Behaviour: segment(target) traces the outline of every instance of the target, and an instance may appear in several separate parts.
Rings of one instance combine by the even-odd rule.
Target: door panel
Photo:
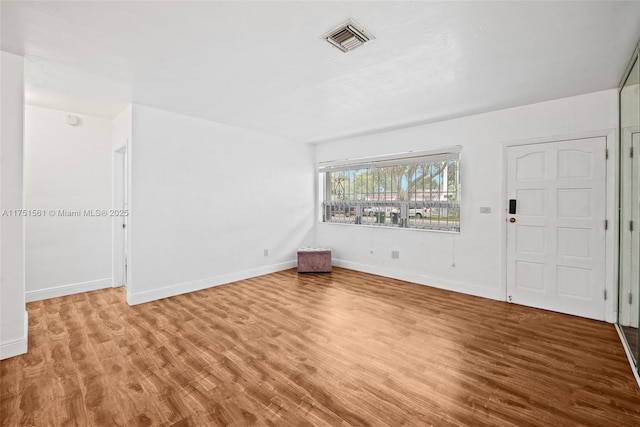
[[[556,203],[558,208],[558,218],[563,219],[592,218],[592,197],[590,189],[581,189],[573,188],[571,189],[557,189],[557,199]]]
[[[546,212],[545,193],[544,189],[519,189],[516,191],[517,211],[522,215],[544,217]]]
[[[535,255],[544,255],[545,251],[545,228],[541,226],[532,226],[524,225],[516,228],[516,247],[518,252],[522,254],[528,253]]]
[[[591,178],[591,158],[590,153],[586,153],[578,150],[558,150],[558,178]]]
[[[516,275],[516,280],[515,287],[520,289],[544,292],[545,272],[545,265],[542,263],[531,262],[520,260],[515,261]]]
[[[558,233],[558,241],[557,253],[559,257],[572,257],[580,259],[590,260],[590,246],[591,234],[590,230],[584,229],[564,227],[559,227],[557,231]]]
[[[508,215],[507,230],[507,293],[509,301],[521,304],[602,320],[605,313],[604,295],[605,283],[605,231],[606,161],[605,157],[606,139],[602,137],[509,147],[507,151],[507,190],[509,199],[516,199],[516,214]]]
[[[518,181],[533,180],[543,180],[545,177],[545,153],[539,152],[532,152],[534,153],[529,153],[522,156],[517,159],[517,167],[516,172]]]

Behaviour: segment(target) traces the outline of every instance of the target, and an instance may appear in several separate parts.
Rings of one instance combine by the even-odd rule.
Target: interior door
[[[511,302],[595,319],[604,320],[605,310],[605,232],[606,160],[606,138],[600,137],[508,147],[507,152],[507,198],[515,201],[515,212],[507,214],[507,299]]]

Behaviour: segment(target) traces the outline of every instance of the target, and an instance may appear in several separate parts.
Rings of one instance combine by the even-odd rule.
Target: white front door
[[[507,300],[516,303],[595,319],[604,320],[605,312],[605,248],[606,138],[600,137],[507,147],[507,198],[515,201],[515,213],[507,213]]]

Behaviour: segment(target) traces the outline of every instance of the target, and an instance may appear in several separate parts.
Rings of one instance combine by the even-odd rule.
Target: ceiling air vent
[[[351,19],[325,34],[321,37],[327,40],[331,45],[346,53],[357,48],[374,39],[374,37]]]

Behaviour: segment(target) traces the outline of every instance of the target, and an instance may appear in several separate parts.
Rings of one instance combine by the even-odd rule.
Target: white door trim
[[[627,293],[632,290],[628,287],[634,280],[633,274],[637,274],[637,266],[629,265],[625,264],[625,259],[630,256],[632,260],[638,252],[638,248],[633,246],[637,238],[637,233],[628,234],[629,230],[627,221],[637,219],[637,212],[635,219],[631,213],[634,202],[631,198],[628,202],[627,206],[623,206],[625,198],[633,194],[634,190],[631,188],[625,188],[623,180],[625,171],[624,164],[631,160],[632,166],[627,165],[633,172],[638,166],[638,157],[634,155],[634,159],[630,158],[627,150],[629,150],[633,144],[633,136],[640,134],[640,127],[624,128],[622,131],[620,145],[621,154],[620,155],[620,209],[620,248],[619,253],[620,259],[619,278],[619,282],[618,292],[623,292]],[[634,316],[622,309],[618,314],[618,320],[620,324],[629,326],[631,321],[637,325],[637,311]],[[636,291],[633,304],[637,309],[638,297]],[[631,185],[637,185],[637,176],[633,176]],[[621,306],[626,303],[626,299],[623,294],[621,297]],[[624,252],[629,249],[632,249],[629,253]],[[628,144],[623,144],[624,141],[628,141]]]
[[[115,215],[112,219],[112,268],[113,274],[112,287],[126,286],[125,253],[125,241],[124,234],[129,230],[123,230],[123,224],[126,220],[124,216]],[[119,211],[124,210],[125,199],[125,187],[128,181],[126,176],[127,170],[127,146],[125,145],[113,151],[113,177],[112,206],[114,210]]]
[[[615,323],[617,319],[618,281],[618,253],[617,249],[619,242],[618,194],[619,190],[619,146],[617,138],[617,129],[605,129],[605,130],[585,132],[528,139],[507,141],[502,143],[502,201],[501,256],[502,270],[500,292],[505,302],[507,298],[507,214],[508,210],[507,189],[508,181],[507,172],[507,151],[509,147],[524,145],[529,145],[592,138],[605,137],[608,151],[606,179],[606,216],[609,226],[606,234],[605,245],[605,288],[607,292],[607,299],[605,303],[605,322]]]

